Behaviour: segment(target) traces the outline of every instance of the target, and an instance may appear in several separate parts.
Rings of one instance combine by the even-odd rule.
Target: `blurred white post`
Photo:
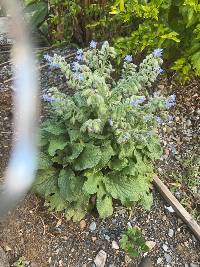
[[[37,144],[37,129],[39,101],[38,92],[38,77],[29,34],[25,23],[20,4],[20,1],[14,0],[0,0],[0,4],[2,4],[11,18],[10,32],[11,36],[14,40],[13,48],[11,54],[16,71],[15,75],[14,84],[13,84],[15,93],[14,100],[14,126],[13,145],[11,157],[5,175],[5,183],[3,186],[2,192],[0,196],[0,216],[4,215],[9,210],[15,207],[19,201],[23,198],[30,188],[34,179],[36,170]]]

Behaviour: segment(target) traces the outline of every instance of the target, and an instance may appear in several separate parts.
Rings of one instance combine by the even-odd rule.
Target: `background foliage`
[[[200,75],[200,4],[198,0],[117,0],[110,1],[104,0],[68,0],[26,0],[27,4],[26,10],[30,16],[33,27],[37,28],[41,32],[48,37],[48,41],[55,42],[72,41],[79,44],[84,45],[88,44],[88,41],[95,38],[98,40],[108,40],[112,41],[118,52],[119,56],[123,56],[130,53],[136,55],[143,54],[157,47],[161,47],[165,49],[164,55],[172,69],[178,71],[182,80],[187,80],[194,69],[195,75]]]

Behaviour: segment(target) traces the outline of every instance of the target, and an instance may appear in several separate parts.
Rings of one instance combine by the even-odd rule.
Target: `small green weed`
[[[18,267],[25,267],[26,265],[26,260],[24,256],[21,257],[15,262],[13,266]]]
[[[129,227],[122,235],[122,237],[120,241],[120,245],[123,250],[131,256],[134,257],[136,257],[144,253],[149,251],[149,247],[145,244],[145,240],[142,236],[142,234],[139,228],[137,227]]]

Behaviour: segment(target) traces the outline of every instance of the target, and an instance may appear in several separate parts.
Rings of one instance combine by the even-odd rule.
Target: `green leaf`
[[[73,143],[71,146],[71,148],[72,152],[70,156],[68,156],[67,160],[72,161],[78,157],[83,150],[85,145],[82,143]]]
[[[116,171],[120,171],[127,166],[129,161],[127,161],[129,160],[125,158],[121,160],[118,158],[113,158],[115,159],[111,159],[113,160],[109,162],[109,168]]]
[[[40,155],[38,161],[39,165],[38,163],[38,168],[39,170],[43,169],[44,170],[50,168],[52,166],[52,162],[50,157],[44,153],[42,152],[40,152]]]
[[[97,194],[97,199],[96,204],[98,212],[101,218],[105,218],[112,215],[113,214],[112,197],[107,194],[102,184],[101,184],[98,189]]]
[[[61,196],[58,190],[57,190],[52,194],[47,196],[45,200],[45,206],[46,206],[50,209],[48,210],[53,210],[58,211],[56,212],[63,211],[66,207],[66,203],[62,197]]]
[[[100,148],[91,144],[87,144],[83,151],[77,159],[75,160],[73,165],[75,170],[78,171],[92,168],[96,166],[99,162],[101,158],[101,152]]]
[[[106,167],[111,158],[111,157],[115,155],[115,153],[112,147],[109,143],[106,143],[105,145],[101,147],[101,159],[97,167],[95,168],[99,169],[103,169],[101,168]]]
[[[60,190],[60,193],[64,200],[69,201],[67,202],[72,202],[78,199],[82,189],[84,181],[84,178],[77,175],[75,176],[74,172],[69,168],[61,170],[58,179],[58,186]]]
[[[103,174],[101,172],[95,173],[88,171],[84,173],[86,174],[84,175],[88,178],[87,179],[84,184],[83,189],[86,193],[91,194],[91,195],[97,193],[97,192],[102,180],[103,180]]]
[[[54,137],[52,136],[49,141],[49,145],[48,152],[50,155],[50,156],[54,156],[55,155],[57,150],[62,150],[66,147],[68,143],[67,143],[65,138],[61,136],[57,137]]]
[[[25,9],[25,12],[28,18],[30,26],[34,29],[38,27],[44,22],[47,17],[48,13],[48,6],[47,2],[43,1],[39,1],[41,2],[33,3],[29,4]]]
[[[56,170],[52,168],[50,169],[49,169],[38,171],[38,173],[36,179],[33,184],[32,189],[35,192],[41,195],[46,197],[52,193],[56,193],[55,192],[57,188],[57,176],[58,174]]]
[[[62,125],[55,123],[52,121],[51,123],[50,121],[46,127],[43,127],[43,130],[47,132],[57,136],[61,134],[64,134],[66,132],[66,128],[65,130],[64,125]]]
[[[149,183],[147,179],[146,180],[144,176],[139,176],[136,178],[132,176],[128,177],[124,175],[115,173],[108,175],[108,177],[104,177],[104,182],[106,189],[107,192],[115,199],[119,199],[123,203],[135,202],[139,201],[142,197],[143,194],[149,191]]]
[[[70,139],[71,143],[72,142],[76,141],[81,138],[81,134],[79,129],[67,129]]]

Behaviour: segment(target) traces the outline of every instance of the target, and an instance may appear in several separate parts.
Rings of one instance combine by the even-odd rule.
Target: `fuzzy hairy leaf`
[[[50,155],[50,156],[54,156],[55,155],[57,150],[63,150],[67,145],[66,139],[62,136],[60,136],[56,137],[52,136],[49,141],[49,145],[48,152]]]
[[[149,185],[148,180],[144,178],[146,177],[140,176],[136,178],[132,176],[128,177],[124,176],[119,173],[119,175],[115,174],[111,174],[107,177],[104,177],[104,182],[106,189],[107,192],[115,199],[120,199],[122,203],[132,202],[136,202],[140,200],[142,198],[143,194],[149,191]]]
[[[50,194],[55,192],[57,188],[56,182],[57,182],[56,178],[58,174],[56,170],[52,168],[50,170],[49,168],[45,170],[38,171],[37,178],[34,183],[32,188],[34,192],[35,192],[41,195],[46,197],[46,196],[50,195]]]
[[[87,181],[84,183],[83,190],[87,193],[92,195],[93,194],[97,193],[97,192],[102,180],[103,180],[103,174],[101,172],[95,173],[90,172],[86,172],[85,175],[87,177]]]
[[[102,184],[100,184],[100,185],[97,192],[97,197],[96,204],[98,212],[101,218],[105,218],[112,215],[113,214],[112,197],[108,195],[104,188]]]
[[[67,169],[65,169],[61,170],[58,179],[58,186],[60,190],[60,193],[64,200],[69,201],[67,202],[72,202],[79,198],[80,193],[81,195],[81,190],[84,182],[84,178],[77,175],[75,176],[74,172],[69,168]]]
[[[75,170],[78,171],[87,169],[95,167],[99,162],[101,158],[101,152],[100,148],[91,144],[87,144],[83,151],[77,159],[75,160],[74,165],[73,164]]]
[[[50,209],[48,210],[60,211],[64,210],[66,207],[66,203],[62,197],[58,190],[57,190],[52,194],[47,196],[45,200],[45,206],[46,206]]]
[[[41,152],[38,160],[39,165],[38,163],[38,169],[40,170],[44,169],[43,170],[50,168],[52,165],[51,157],[50,156],[45,154],[46,153]]]

